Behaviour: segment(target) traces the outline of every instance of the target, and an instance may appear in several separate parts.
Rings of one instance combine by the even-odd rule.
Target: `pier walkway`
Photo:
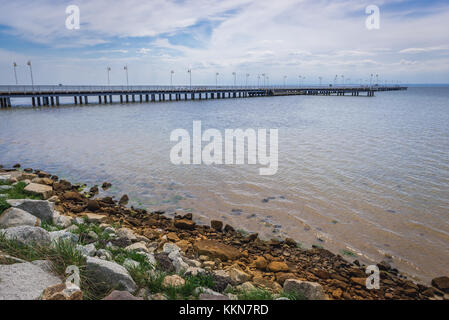
[[[375,92],[388,91],[407,90],[407,87],[397,86],[344,86],[326,87],[322,86],[312,87],[247,87],[225,86],[215,87],[209,86],[105,86],[17,86],[0,86],[0,107],[5,108],[12,107],[11,98],[29,98],[32,107],[47,106],[59,106],[61,97],[70,97],[74,105],[93,103],[97,104],[118,103],[171,101],[240,98],[270,96],[301,95],[344,96],[360,96],[373,97]]]

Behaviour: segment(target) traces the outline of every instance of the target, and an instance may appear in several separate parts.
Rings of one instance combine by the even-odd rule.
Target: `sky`
[[[188,69],[192,70],[192,85],[232,85],[235,79],[237,85],[255,85],[258,81],[263,82],[261,74],[265,74],[271,85],[295,84],[330,84],[338,74],[338,82],[355,83],[368,83],[371,74],[378,74],[380,82],[395,83],[449,83],[449,0],[367,0],[95,0],[0,0],[0,85],[15,84],[13,62],[17,63],[16,73],[19,84],[31,84],[30,73],[26,61],[31,60],[35,84],[107,85],[107,67],[111,68],[110,85],[127,85],[124,65],[128,65],[129,85],[170,85],[171,70],[173,85],[185,85],[189,83]],[[79,7],[80,29],[66,28],[66,8],[71,5]],[[367,18],[366,7],[376,4],[379,10],[379,29],[369,29],[366,25]]]

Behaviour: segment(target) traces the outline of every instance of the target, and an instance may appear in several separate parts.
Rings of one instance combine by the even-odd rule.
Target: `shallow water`
[[[379,261],[391,256],[395,265],[400,269],[425,281],[448,272],[449,260],[449,88],[411,88],[407,91],[378,93],[376,97],[327,97],[299,96],[137,104],[91,105],[33,109],[28,107],[0,110],[0,164],[10,166],[19,161],[23,166],[42,169],[74,181],[98,184],[107,181],[114,185],[107,193],[118,197],[125,192],[130,196],[132,205],[155,209],[164,208],[172,212],[193,212],[200,223],[218,219],[265,237],[291,236],[307,246],[319,244],[336,252],[347,250],[355,252],[364,261]],[[279,170],[275,176],[259,176],[259,165],[210,166],[204,165],[176,166],[169,161],[170,150],[175,143],[169,140],[171,131],[177,128],[192,130],[192,120],[202,120],[203,130],[214,127],[224,133],[224,128],[279,128]],[[274,196],[267,202],[261,200]]]

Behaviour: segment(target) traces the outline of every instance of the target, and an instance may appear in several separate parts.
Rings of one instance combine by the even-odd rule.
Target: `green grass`
[[[86,219],[84,224],[77,224],[78,229],[71,232],[79,235],[79,239],[80,244],[84,244],[82,245],[88,244],[88,235],[90,231],[92,231],[99,236],[98,237],[97,249],[101,249],[104,248],[107,241],[110,240],[110,235],[103,230],[99,225],[92,223],[88,224]]]
[[[347,256],[354,257],[358,256],[353,252],[345,249],[341,250],[340,251],[341,254]]]
[[[39,226],[49,232],[58,231],[65,229],[64,227],[55,225],[53,222],[45,221],[41,221],[41,226]]]
[[[3,197],[0,197],[0,214],[2,213],[9,208],[10,208],[10,206]]]
[[[14,185],[12,185],[12,188],[8,190],[0,190],[0,193],[6,195],[6,199],[25,199],[25,198],[37,200],[42,200],[41,196],[31,194],[25,191],[24,188],[26,187],[26,183],[21,181]],[[6,185],[11,185],[9,184],[3,184]]]

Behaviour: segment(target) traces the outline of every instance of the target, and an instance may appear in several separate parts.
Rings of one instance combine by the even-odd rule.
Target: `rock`
[[[219,231],[221,231],[223,227],[223,222],[221,221],[216,220],[212,220],[211,223],[211,227],[216,230]]]
[[[128,269],[131,269],[139,267],[140,263],[136,261],[128,258],[123,262],[123,266]]]
[[[172,263],[175,268],[175,271],[178,273],[184,273],[189,269],[189,265],[183,261],[183,259],[179,256],[172,259]],[[170,255],[169,256],[170,258]]]
[[[82,202],[86,199],[79,193],[74,191],[67,191],[65,192],[64,192],[63,196],[65,200],[69,200]]]
[[[163,253],[158,253],[160,254],[155,254],[154,256],[157,262],[160,266],[163,271],[170,272],[174,272],[175,270],[175,268],[172,262],[168,257],[168,255]]]
[[[95,256],[99,257],[100,259],[107,260],[112,260],[112,255],[108,250],[102,249],[100,249],[96,251]]]
[[[367,286],[366,285],[366,278],[361,278],[353,277],[352,276],[351,281],[363,287]]]
[[[273,261],[270,263],[269,263],[267,267],[269,271],[276,272],[284,272],[289,271],[289,267],[288,266],[285,262]]]
[[[106,297],[101,300],[142,300],[144,299],[140,297],[136,297],[127,291],[120,291],[114,290]]]
[[[184,253],[188,248],[190,248],[192,246],[190,242],[186,240],[181,240],[175,243]]]
[[[224,230],[224,232],[234,232],[235,230],[231,225],[227,224],[226,223]]]
[[[237,268],[233,267],[227,270],[228,275],[229,274],[231,282],[235,285],[241,284],[250,280],[251,280],[252,276],[249,274]]]
[[[317,283],[311,282],[292,279],[287,279],[284,284],[284,292],[289,293],[295,294],[300,296],[304,296],[308,300],[325,300],[325,296],[324,291],[321,285]]]
[[[117,236],[121,238],[125,238],[133,242],[137,241],[137,238],[133,231],[131,229],[124,227],[117,230],[116,231]]]
[[[19,199],[17,200],[7,200],[7,203],[13,207],[21,209],[33,215],[38,218],[42,221],[53,222],[55,218],[59,215],[54,209],[54,203],[48,201],[42,200]]]
[[[283,285],[287,279],[293,279],[297,276],[293,273],[288,273],[278,272],[280,273],[276,273],[275,278],[276,276],[276,281],[281,285]]]
[[[195,227],[195,222],[194,222],[190,220],[184,219],[180,219],[178,220],[174,220],[174,226],[180,229],[191,230],[193,230]]]
[[[162,286],[165,287],[180,287],[185,285],[185,280],[181,277],[178,275],[170,275],[172,276],[167,276],[163,279]]]
[[[186,270],[184,274],[186,276],[197,276],[197,275],[206,273],[207,272],[203,269],[199,267],[195,267],[189,266]]]
[[[91,231],[89,231],[87,235],[88,237],[89,238],[95,241],[97,241],[99,237],[92,229]]]
[[[96,252],[96,248],[94,244],[92,242],[91,244],[85,245],[77,245],[76,248],[82,255],[87,257],[91,257],[95,256]]]
[[[210,257],[217,258],[221,259],[223,261],[232,260],[236,260],[241,256],[241,252],[237,249],[231,246],[227,245],[214,240],[199,240],[194,242],[194,246],[195,250],[200,254],[206,255]]]
[[[154,255],[152,253],[148,253],[142,252],[144,253],[140,253],[145,256],[147,261],[148,261],[148,263],[152,265],[156,265],[157,262]]]
[[[61,231],[57,231],[49,232],[50,238],[52,242],[65,241],[69,241],[73,243],[77,243],[79,239],[79,236],[70,232],[68,232],[65,230],[59,230]]]
[[[100,206],[97,200],[88,200],[87,207],[87,209],[94,212],[99,210],[100,208]]]
[[[250,282],[246,282],[240,285],[236,286],[236,288],[238,291],[247,292],[251,291],[256,290],[256,287]]]
[[[112,184],[107,182],[104,182],[102,185],[102,189],[105,190],[106,190],[112,186]]]
[[[0,191],[7,191],[12,189],[12,186],[8,185],[0,185]]]
[[[50,186],[45,185],[41,184],[31,183],[24,188],[24,191],[28,192],[32,194],[42,196],[42,197],[44,200],[49,198],[51,197],[53,192],[53,188]]]
[[[167,240],[174,242],[180,241],[180,238],[176,235],[177,234],[173,232],[169,232],[166,236],[167,236]]]
[[[41,268],[38,266],[28,262],[26,263],[19,263],[7,265],[0,265],[0,300],[34,300],[39,299],[44,289],[61,283],[61,280],[50,272]]]
[[[107,218],[107,216],[105,215],[96,214],[87,212],[85,212],[81,214],[81,216],[86,217],[88,222],[91,223],[100,223],[106,220]]]
[[[69,227],[72,223],[72,218],[68,216],[63,215],[59,215],[55,217],[54,221],[53,221],[56,226],[60,227],[65,228]]]
[[[120,205],[124,205],[128,204],[129,199],[128,195],[124,194],[126,195],[124,195],[120,198],[119,203]]]
[[[282,290],[282,286],[276,282],[269,280],[260,276],[254,276],[252,280],[255,285],[269,290],[275,293],[280,293]]]
[[[449,293],[449,277],[445,276],[441,276],[443,277],[438,277],[433,279],[431,282],[432,286],[444,292]]]
[[[23,244],[29,245],[33,244],[42,245],[48,245],[51,243],[51,239],[49,233],[45,230],[39,227],[25,226],[17,226],[0,231],[4,234],[5,238],[9,240],[15,240]]]
[[[0,216],[0,228],[7,228],[26,225],[31,226],[40,226],[41,222],[40,219],[21,209],[12,207],[4,211]]]
[[[143,242],[137,242],[135,243],[130,245],[125,248],[125,250],[130,251],[135,250],[133,251],[144,252],[149,253],[149,249],[147,248],[145,243]]]
[[[163,252],[169,254],[173,252],[179,253],[180,252],[180,248],[175,244],[168,242],[163,245]]]
[[[83,296],[82,292],[79,287],[72,283],[62,283],[47,288],[43,291],[41,299],[44,300],[82,300]]]
[[[166,296],[164,294],[160,293],[158,293],[151,295],[149,298],[149,300],[168,300]]]
[[[293,247],[297,247],[297,243],[294,239],[290,238],[286,238],[285,241],[285,243],[289,246]]]
[[[11,175],[0,174],[0,182],[9,182],[12,177],[11,176]]]
[[[258,269],[265,270],[268,264],[268,263],[266,259],[264,257],[258,256],[254,261],[254,266]]]
[[[32,174],[25,174],[27,175],[22,175],[21,179],[24,180],[31,180],[32,183],[42,184],[52,186],[54,182],[52,179],[48,178],[40,178],[36,176],[38,175]]]
[[[202,293],[199,296],[199,300],[232,300],[229,297],[221,294],[215,295],[216,294]]]
[[[104,284],[109,287],[127,291],[134,292],[137,288],[136,284],[129,274],[127,270],[122,266],[116,263],[92,257],[88,257],[86,261],[86,270],[90,275],[91,279],[98,283]]]

